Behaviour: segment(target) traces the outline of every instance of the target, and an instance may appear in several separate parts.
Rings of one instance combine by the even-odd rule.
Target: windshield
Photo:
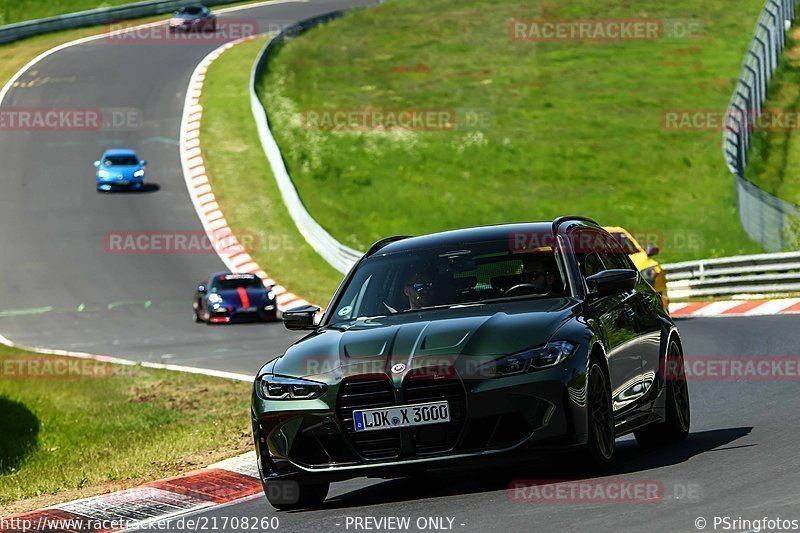
[[[567,282],[561,264],[550,247],[522,251],[510,250],[508,240],[464,244],[458,247],[448,246],[373,256],[362,263],[344,290],[331,315],[330,323],[346,322],[359,318],[408,312],[446,306],[485,303],[515,299],[556,297],[569,295]]]
[[[263,289],[264,287],[260,278],[254,277],[221,277],[214,280],[211,287],[211,292],[215,292],[240,288],[251,289]]]
[[[629,236],[623,233],[614,232],[610,234],[615,240],[622,247],[626,254],[636,254],[642,251],[637,247]]]
[[[137,166],[139,162],[137,157],[133,155],[116,155],[112,156],[107,156],[104,161],[104,166]]]
[[[203,12],[202,8],[198,7],[185,7],[180,9],[176,13],[176,15],[199,15]]]

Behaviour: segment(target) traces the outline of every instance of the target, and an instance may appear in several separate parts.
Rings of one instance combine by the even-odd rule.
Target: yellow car
[[[628,254],[631,259],[644,278],[658,291],[665,305],[668,309],[669,301],[667,293],[666,276],[660,264],[655,260],[652,257],[658,254],[660,250],[657,246],[649,243],[645,250],[628,231],[620,227],[605,227],[604,229],[609,232]]]

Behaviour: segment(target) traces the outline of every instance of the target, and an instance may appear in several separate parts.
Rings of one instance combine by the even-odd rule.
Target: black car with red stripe
[[[273,321],[279,318],[278,310],[273,287],[266,287],[257,275],[246,273],[231,273],[214,273],[207,282],[198,284],[193,303],[193,314],[195,322],[203,322],[210,324],[240,322],[254,322]]]

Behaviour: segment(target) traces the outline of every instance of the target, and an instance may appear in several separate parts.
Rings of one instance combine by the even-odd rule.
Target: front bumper
[[[97,191],[115,191],[134,190],[141,189],[144,184],[144,179],[134,179],[132,180],[119,181],[115,180],[110,181],[100,180],[97,181]]]
[[[556,368],[509,377],[478,380],[464,380],[457,376],[420,385],[404,379],[399,389],[395,386],[385,390],[381,398],[377,384],[373,390],[364,390],[369,382],[383,380],[391,384],[391,376],[375,376],[349,377],[330,388],[317,400],[265,400],[257,389],[253,396],[253,433],[263,482],[285,479],[334,481],[356,477],[394,477],[408,474],[410,470],[430,468],[503,454],[530,454],[537,451],[567,448],[585,444],[587,423],[585,385],[585,357],[573,357]],[[375,406],[363,403],[356,405],[358,396],[374,399],[385,407],[386,391],[395,395],[391,404],[397,405],[446,399],[450,402],[452,421],[445,424],[355,433],[352,427],[352,409]],[[347,385],[364,382],[361,388]]]
[[[219,311],[209,310],[209,323],[216,324],[241,323],[258,322],[273,322],[279,320],[277,305],[273,303],[265,306],[262,310],[244,312],[235,308],[231,310]]]
[[[211,31],[216,29],[216,22],[212,20],[205,20],[203,21],[190,21],[179,23],[169,23],[169,31],[174,32],[184,32],[188,33],[192,32]]]

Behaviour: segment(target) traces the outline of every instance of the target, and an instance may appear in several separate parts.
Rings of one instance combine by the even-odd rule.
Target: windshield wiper
[[[549,293],[535,293],[525,295],[513,296],[494,298],[481,301],[484,303],[491,303],[500,302],[521,300],[528,299],[539,299],[543,298],[552,297]]]

